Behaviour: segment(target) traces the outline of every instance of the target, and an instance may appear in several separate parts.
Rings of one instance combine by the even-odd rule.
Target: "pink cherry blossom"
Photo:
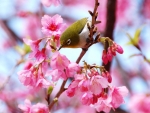
[[[128,91],[126,87],[124,86],[120,87],[115,87],[109,88],[109,93],[107,95],[103,93],[103,94],[99,96],[101,97],[99,97],[97,102],[93,104],[93,107],[96,108],[96,109],[98,112],[103,111],[107,113],[109,113],[110,109],[113,108],[117,108],[124,102],[123,97],[127,95]]]
[[[86,79],[82,79],[79,83],[78,86],[81,92],[87,92],[89,89],[90,84],[90,80],[85,78]]]
[[[76,87],[80,90],[79,91],[83,92],[87,92],[89,89],[90,84],[90,80],[84,75],[86,74],[76,74],[75,77],[75,81],[78,81],[78,86]]]
[[[25,63],[24,70],[28,70],[29,69],[33,66],[33,62],[29,61]]]
[[[29,16],[29,12],[23,11],[18,11],[16,15],[20,17],[24,18]]]
[[[112,78],[109,72],[107,70],[106,72],[102,72],[102,76],[107,79],[107,80],[110,84],[112,82]]]
[[[66,89],[67,96],[71,97],[75,95],[76,90],[78,87],[79,81],[75,80],[77,81],[74,80],[69,86],[67,90]]]
[[[37,88],[42,87],[46,88],[50,86],[53,86],[53,83],[52,82],[48,82],[44,77],[43,74],[38,72],[37,69],[38,68],[30,67],[30,69],[23,70],[19,72],[18,71],[19,79],[21,82],[22,83],[26,86],[33,87]]]
[[[43,40],[41,39],[33,41],[30,39],[25,38],[23,39],[26,44],[30,46],[32,51],[29,55],[29,58],[34,59],[36,59],[36,63],[40,63],[44,61],[46,58],[46,48],[44,48],[41,50],[39,50],[39,43]]]
[[[19,79],[21,82],[22,83],[26,86],[34,86],[36,79],[31,70],[23,70],[19,72],[18,71]]]
[[[110,46],[112,54],[115,56],[116,55],[115,52],[116,51],[121,54],[123,53],[123,51],[122,47],[114,42],[112,42],[114,43]]]
[[[36,50],[32,52],[29,54],[29,58],[33,60],[35,65],[36,64],[44,63],[45,60],[49,58],[48,57],[50,53],[51,52],[46,49],[48,48],[43,48],[40,50]],[[46,66],[46,61],[45,64]]]
[[[102,59],[105,65],[108,63],[107,53],[106,50],[103,50],[102,57]]]
[[[24,43],[30,46],[32,51],[37,51],[39,48],[39,44],[42,40],[43,39],[34,40],[34,41],[30,39],[24,38],[23,37],[23,41],[26,42]]]
[[[148,94],[143,94],[145,93],[141,94],[134,94],[131,98],[130,102],[129,103],[129,109],[130,113],[150,113],[150,109],[149,104],[150,106],[150,95]]]
[[[52,17],[48,16],[49,15],[44,15],[41,20],[42,27],[42,31],[45,36],[53,36],[61,34],[61,33],[63,30],[65,26],[65,24],[63,24],[63,20],[60,15],[57,14]]]
[[[109,46],[107,50],[103,50],[102,59],[105,65],[112,60],[113,56],[116,56],[116,52],[120,53],[121,55],[123,52],[123,51],[122,47],[114,42],[113,42],[111,46]]]
[[[65,55],[60,54],[59,52],[55,52],[52,57],[51,59],[51,63],[50,63],[52,68],[55,69],[63,70],[67,67],[69,67],[67,66],[71,63],[70,62]]]
[[[40,52],[39,49],[35,55],[36,61],[36,62],[40,62],[39,63],[43,62],[46,58],[46,48],[43,48]]]
[[[128,20],[129,22],[129,16],[127,15],[127,11],[131,11],[132,9],[132,4],[131,6],[132,2],[131,1],[123,0],[119,1],[118,1],[117,5],[117,9],[116,12],[117,10],[116,14],[117,20],[117,24],[121,25],[119,26],[122,27],[122,25],[129,24]]]
[[[80,68],[78,64],[70,62],[69,58],[68,60],[66,56],[59,53],[60,52],[55,52],[52,57],[51,60],[50,64],[52,69],[53,70],[48,71],[48,72],[47,74],[52,76],[52,80],[55,81],[56,81],[60,78],[65,80],[70,77],[73,77],[79,70],[80,72]]]
[[[23,105],[19,104],[18,106],[23,112],[24,113],[49,113],[49,109],[48,108],[45,104],[39,103],[38,103],[34,105],[31,104],[30,100],[26,99],[25,102],[25,104]]]
[[[108,47],[107,52],[107,58],[109,62],[112,60],[114,54],[115,57],[116,53],[114,51],[113,52],[111,47]]]
[[[51,6],[52,4],[56,6],[57,6],[61,3],[60,2],[59,0],[41,0],[42,4],[47,7]]]
[[[128,91],[126,87],[114,87],[110,86],[109,82],[111,82],[111,77],[109,73],[110,72],[105,71],[101,73],[103,74],[99,74],[99,72],[93,69],[88,69],[91,71],[86,70],[86,73],[79,74],[75,74],[74,78],[75,78],[70,85],[69,85],[67,90],[66,91],[67,95],[70,97],[71,97],[79,93],[80,91],[80,96],[82,104],[86,105],[90,105],[94,107],[98,112],[103,111],[107,113],[113,108],[113,109],[118,107],[124,102],[123,97],[127,95]]]
[[[109,98],[111,98],[111,104],[113,108],[117,108],[118,107],[123,103],[124,103],[124,101],[123,97],[126,96],[127,96],[128,92],[128,89],[124,86],[120,87],[115,87],[111,89],[111,92]]]
[[[38,104],[32,106],[32,113],[49,113],[49,109],[48,108],[45,104],[40,103],[36,103]]]
[[[99,75],[95,76],[93,76],[90,81],[90,91],[94,93],[92,94],[99,95],[102,91],[102,89],[108,87],[108,83],[107,79]]]
[[[92,92],[86,92],[88,93],[84,93],[81,99],[82,104],[87,105],[89,105],[93,103],[93,96]]]
[[[150,1],[149,0],[145,0],[143,4],[142,11],[142,13],[146,18],[150,18],[150,13],[149,15],[150,6],[149,8],[150,4]]]
[[[51,75],[52,76],[52,80],[55,81],[59,80],[60,79],[64,79],[65,80],[70,77],[73,77],[77,72],[77,71],[69,69],[67,68],[69,67],[63,67],[65,68],[61,70],[59,69],[53,69],[47,72],[47,75]]]
[[[60,47],[60,43],[59,38],[60,40],[60,35],[58,34],[54,36],[54,42],[55,42],[57,47]]]
[[[30,14],[26,19],[26,25],[24,26],[25,28],[25,30],[23,34],[24,39],[26,37],[30,37],[30,39],[34,41],[37,40],[39,39],[37,38],[41,37],[41,34],[40,29],[41,25],[39,21],[40,21],[39,17],[36,15]]]
[[[61,78],[63,78],[62,76],[63,73],[61,73],[63,72],[57,69],[52,69],[54,70],[49,70],[47,73],[47,75],[51,75],[52,77],[52,81],[57,81]],[[65,79],[66,79],[66,77],[64,78]]]
[[[99,98],[97,103],[95,104],[94,105],[94,109],[95,107],[98,112],[103,111],[106,113],[109,113],[111,109],[112,106],[109,104],[109,100],[107,99]]]
[[[81,69],[79,65],[77,63],[71,62],[68,66],[69,73],[70,77],[73,77],[75,74],[76,73],[80,71]]]
[[[95,109],[91,108],[93,107],[86,106],[82,105],[84,106],[80,105],[82,106],[76,108],[75,111],[76,109],[75,113],[95,113]]]
[[[26,104],[24,105],[18,105],[18,106],[23,112],[24,113],[33,113],[31,111],[31,107],[32,107],[31,103],[27,98],[24,103]]]
[[[48,81],[44,78],[40,76],[40,78],[38,78],[38,79],[35,86],[38,87],[48,88],[50,86],[54,86],[54,84],[53,83]]]

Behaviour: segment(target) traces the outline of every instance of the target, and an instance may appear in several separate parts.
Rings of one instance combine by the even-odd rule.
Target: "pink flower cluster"
[[[53,17],[47,16],[49,15],[44,15],[41,20],[42,26],[42,31],[46,38],[44,38],[36,40],[24,39],[25,43],[30,46],[31,52],[29,55],[29,60],[27,64],[24,68],[24,70],[23,70],[18,73],[20,81],[26,86],[28,86],[36,88],[45,88],[54,87],[54,81],[55,83],[60,79],[66,80],[69,78],[73,78],[73,80],[66,91],[67,94],[70,98],[80,92],[81,96],[81,102],[85,105],[90,105],[94,107],[98,111],[102,111],[109,112],[112,107],[113,109],[118,107],[124,102],[123,98],[127,93],[128,91],[125,86],[121,87],[114,87],[110,86],[111,81],[112,83],[112,78],[108,71],[105,70],[104,67],[96,66],[92,66],[94,67],[88,68],[90,66],[85,63],[84,67],[80,67],[77,63],[70,62],[70,61],[66,56],[61,54],[57,51],[56,52],[58,45],[59,47],[59,38],[64,28],[63,19],[58,15],[54,15]],[[25,113],[48,113],[48,108],[44,105],[39,103],[35,105],[31,105],[30,101],[26,100],[24,105],[19,105],[19,108],[23,110],[24,112]],[[105,64],[106,64],[113,59],[111,58],[116,55],[116,51],[119,53],[123,53],[123,51],[121,47],[115,43],[113,42],[106,52],[106,50],[103,51],[103,56],[102,58]],[[43,48],[41,42],[44,42],[45,41]],[[48,77],[52,79],[48,80]]]
[[[49,109],[48,108],[45,104],[39,103],[35,104],[37,105],[32,105],[30,101],[26,99],[25,101],[25,105],[18,105],[18,106],[23,112],[24,113],[49,113]]]
[[[43,49],[39,50],[39,45],[42,40],[43,39],[40,39],[33,41],[29,39],[24,39],[24,42],[28,45],[30,46],[32,52],[29,55],[30,60],[27,63],[23,71],[18,72],[19,78],[20,81],[26,86],[38,88],[41,87],[39,88],[43,87],[46,88],[50,86],[53,86],[52,82],[47,81],[45,75],[45,71],[47,70],[48,66],[48,62],[45,61],[48,59],[48,55],[46,53],[47,48],[41,48]]]
[[[111,46],[109,46],[107,50],[103,50],[102,59],[105,65],[112,60],[113,56],[116,56],[116,52],[120,53],[121,55],[123,52],[123,51],[122,47],[114,42],[113,43]]]
[[[75,78],[69,86],[66,92],[69,97],[76,95],[76,93],[80,92],[81,94],[81,100],[82,104],[86,105],[90,105],[94,107],[98,111],[103,111],[107,113],[109,112],[111,108],[116,108],[118,107],[124,102],[123,97],[127,95],[128,91],[126,87],[125,86],[121,87],[111,87],[106,76],[101,76],[98,71],[95,70],[88,73],[77,74],[76,73]]]
[[[28,63],[24,69],[25,70],[20,71],[19,73],[18,71],[19,79],[21,82],[22,83],[26,86],[31,87],[38,88],[45,87],[43,88],[48,88],[50,86],[54,86],[52,82],[47,81],[43,73],[41,72],[40,71],[42,67],[41,65],[41,67],[37,67],[33,66],[33,63],[29,62]]]
[[[50,64],[52,69],[53,70],[50,70],[47,74],[51,75],[52,76],[52,80],[55,81],[56,81],[61,78],[65,80],[69,78],[70,77],[74,77],[74,73],[75,75],[80,69],[79,65],[75,63],[70,62],[65,55],[60,54],[59,52],[55,52],[52,57],[51,60]]]
[[[131,99],[129,103],[129,107],[130,113],[150,113],[150,106],[149,108],[150,104],[150,94],[136,94],[132,96]]]
[[[52,83],[46,80],[46,76],[45,76],[47,72],[49,67],[49,63],[51,54],[51,48],[53,45],[56,49],[58,45],[59,47],[59,37],[62,31],[63,25],[63,19],[58,15],[51,17],[45,14],[41,21],[43,26],[42,29],[43,33],[47,36],[53,36],[47,38],[45,43],[47,44],[42,48],[41,49],[40,43],[45,40],[43,39],[45,38],[32,41],[34,40],[24,38],[24,42],[28,45],[29,45],[31,49],[31,53],[29,55],[30,61],[31,59],[32,61],[32,63],[30,62],[28,67],[18,73],[20,81],[26,86],[38,87],[42,87],[46,88],[53,85]],[[52,56],[51,67],[56,70],[51,71],[56,74],[57,73],[65,73],[59,68],[58,68],[59,66],[55,65],[54,62],[61,64],[59,62],[61,58],[61,56],[58,52],[54,53],[53,58]],[[68,65],[68,66],[65,71],[66,71],[65,74],[61,74],[65,80],[66,73],[69,73],[70,75],[67,76],[71,76],[72,70],[73,72],[73,65],[75,65],[76,64],[71,64],[69,60],[65,57],[63,56],[62,60],[66,63],[65,66]],[[57,77],[60,78],[57,75],[55,78]],[[51,43],[52,41],[52,45]],[[57,67],[58,69],[57,71]],[[76,71],[75,69],[74,71]]]

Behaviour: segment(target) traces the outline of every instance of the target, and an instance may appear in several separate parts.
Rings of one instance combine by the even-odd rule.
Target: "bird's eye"
[[[67,45],[70,45],[71,41],[69,38],[67,41]]]

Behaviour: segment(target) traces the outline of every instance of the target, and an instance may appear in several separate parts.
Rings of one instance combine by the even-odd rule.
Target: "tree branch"
[[[116,16],[116,8],[117,0],[108,0],[107,3],[107,9],[106,20],[107,18],[106,22],[106,26],[104,34],[104,37],[108,37],[112,40],[114,40],[113,36],[114,26],[115,28]],[[105,69],[109,71],[111,66],[111,62],[109,62],[106,66],[105,64]]]
[[[63,80],[63,82],[58,93],[56,95],[52,102],[51,102],[49,106],[49,110],[51,110],[53,106],[53,105],[58,101],[54,99],[58,99],[61,94],[65,91],[65,88],[64,87],[67,81],[66,79],[64,82]]]
[[[12,39],[13,43],[14,43],[18,42],[16,41],[23,42],[23,40],[17,36],[14,32],[15,31],[13,31],[8,27],[7,22],[6,20],[0,20],[0,24],[1,26],[8,36],[8,37]]]

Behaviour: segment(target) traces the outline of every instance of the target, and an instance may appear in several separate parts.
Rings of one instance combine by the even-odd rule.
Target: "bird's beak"
[[[59,51],[63,46],[64,45],[61,45],[58,50]]]

